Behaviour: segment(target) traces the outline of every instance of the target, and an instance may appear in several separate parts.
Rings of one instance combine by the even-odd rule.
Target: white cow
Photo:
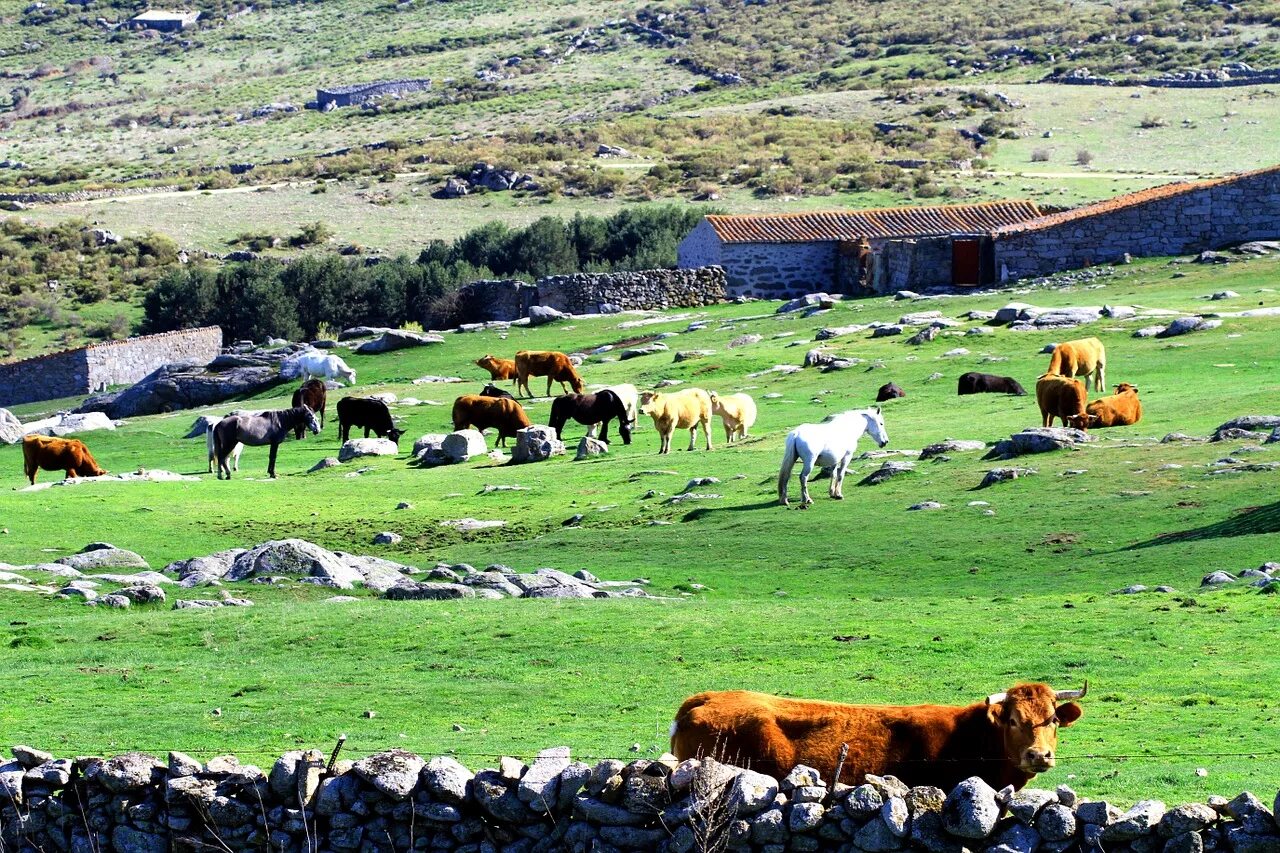
[[[354,385],[356,381],[356,373],[339,356],[313,351],[307,351],[287,360],[282,366],[282,374],[289,378],[299,378],[305,381],[310,378],[317,378],[328,381],[344,380],[348,385]]]
[[[202,434],[206,435],[206,440],[208,460],[208,472],[212,474],[215,456],[214,441],[214,427],[222,418],[218,416],[206,416],[198,416],[190,431],[184,438],[194,438]],[[229,460],[234,469],[238,472],[238,461],[244,445],[238,442],[229,453]]]

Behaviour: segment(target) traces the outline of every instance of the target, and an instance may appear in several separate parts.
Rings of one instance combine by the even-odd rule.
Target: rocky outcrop
[[[217,360],[209,366],[186,364],[169,364],[156,370],[131,387],[121,392],[90,398],[76,412],[100,411],[115,419],[143,416],[183,409],[211,405],[257,393],[283,381],[277,365],[239,366],[219,369]]]

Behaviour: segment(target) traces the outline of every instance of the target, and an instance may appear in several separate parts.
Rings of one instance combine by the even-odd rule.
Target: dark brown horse
[[[318,415],[321,429],[324,427],[326,406],[327,389],[324,381],[312,378],[306,381],[293,393],[291,404],[294,407],[305,405]],[[301,440],[305,430],[305,424],[299,424],[295,429],[295,438]]]
[[[594,393],[561,395],[553,401],[548,424],[556,431],[557,438],[561,438],[563,428],[570,418],[585,426],[601,423],[600,440],[608,444],[607,432],[610,419],[617,417],[618,429],[626,445],[631,444],[631,429],[624,403],[614,391],[607,389]]]
[[[218,465],[218,479],[231,479],[231,471],[227,460],[236,444],[241,443],[248,446],[270,445],[268,476],[276,479],[275,464],[279,445],[287,438],[288,433],[300,425],[308,428],[315,434],[320,433],[320,424],[313,411],[305,405],[283,410],[268,411],[258,415],[233,415],[222,419],[214,428],[214,442]]]

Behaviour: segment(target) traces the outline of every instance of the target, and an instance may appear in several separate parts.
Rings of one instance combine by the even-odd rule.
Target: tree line
[[[542,276],[578,272],[606,272],[674,266],[677,246],[706,211],[670,206],[632,207],[606,218],[579,214],[570,220],[547,216],[515,230],[499,222],[486,223],[451,242],[431,240],[415,258],[405,255],[372,263],[365,258],[318,252],[292,260],[260,259],[222,265],[194,264],[168,271],[144,297],[144,332],[149,333],[218,324],[228,339],[309,339],[354,325],[401,326],[414,322],[429,328],[443,328],[468,320],[455,292],[467,282],[489,278],[518,278],[531,281]]]

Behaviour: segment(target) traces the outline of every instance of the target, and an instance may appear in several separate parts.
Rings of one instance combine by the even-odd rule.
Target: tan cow
[[[517,371],[515,361],[501,358],[487,354],[474,362],[476,365],[488,371],[492,381],[503,380],[517,381]]]
[[[1036,386],[1036,395],[1042,418],[1042,427],[1052,427],[1054,417],[1061,418],[1064,426],[1087,431],[1088,419],[1086,412],[1086,388],[1080,381],[1055,374],[1046,373],[1038,378]]]
[[[1105,386],[1105,347],[1096,336],[1057,344],[1054,350],[1046,373],[1057,374],[1070,378],[1083,375],[1086,390],[1092,377],[1094,391],[1102,391]]]
[[[535,376],[547,376],[547,396],[551,396],[552,381],[558,381],[562,386],[569,385],[574,393],[582,394],[585,386],[566,353],[552,351],[522,351],[516,352],[515,363],[517,375],[517,395],[522,387],[526,396],[533,396],[528,383],[529,378]]]
[[[690,440],[688,450],[692,451],[695,447],[697,427],[701,425],[705,438],[707,451],[713,449],[709,429],[711,414],[711,401],[708,392],[699,388],[688,388],[670,394],[648,391],[642,393],[640,399],[640,412],[651,417],[660,437],[660,454],[669,453],[672,435],[676,429],[690,429]]]
[[[749,429],[754,425],[757,415],[757,407],[752,397],[745,393],[722,395],[710,392],[711,412],[721,418],[726,434],[726,442],[730,443],[748,437]]]
[[[1106,427],[1134,425],[1142,418],[1142,408],[1137,387],[1127,382],[1115,386],[1115,395],[1099,398],[1088,404],[1086,411],[1090,427]]]

